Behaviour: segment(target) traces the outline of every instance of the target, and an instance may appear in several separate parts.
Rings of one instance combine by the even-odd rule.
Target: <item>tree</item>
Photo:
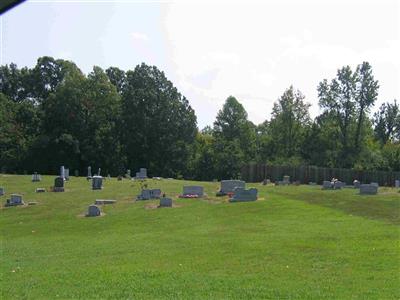
[[[382,146],[386,144],[389,140],[391,141],[400,140],[400,108],[395,99],[393,104],[388,102],[382,104],[378,111],[374,115],[374,126],[375,124],[374,130],[376,139],[380,142]]]
[[[196,117],[186,98],[182,96],[164,74],[154,66],[148,66],[142,63],[133,70],[126,73],[126,85],[122,94],[122,103],[123,141],[128,161],[128,166],[132,169],[143,167],[149,168],[150,172],[157,172],[159,176],[170,176],[185,175],[191,145],[194,141],[197,132]]]
[[[308,110],[310,106],[310,104],[304,102],[304,95],[299,91],[294,90],[293,86],[289,87],[273,106],[272,117],[269,126],[273,142],[275,146],[276,154],[278,157],[289,158],[298,154],[305,134],[305,127],[309,125],[311,121]]]
[[[356,71],[354,75],[356,84],[355,89],[355,98],[358,116],[357,120],[357,124],[355,136],[355,150],[358,151],[360,150],[360,142],[362,134],[363,123],[365,119],[365,115],[369,112],[371,106],[373,106],[377,98],[379,86],[377,81],[375,81],[372,72],[372,68],[368,62],[364,62],[360,65],[358,65]]]
[[[126,73],[122,70],[118,68],[114,67],[109,67],[106,71],[106,73],[110,81],[116,88],[119,93],[122,93],[126,83]]]
[[[243,158],[248,161],[255,159],[256,149],[256,126],[247,119],[248,117],[247,113],[242,105],[233,96],[229,96],[226,100],[222,108],[218,113],[213,128],[213,133],[216,139],[222,139],[227,142],[235,142],[243,153]]]

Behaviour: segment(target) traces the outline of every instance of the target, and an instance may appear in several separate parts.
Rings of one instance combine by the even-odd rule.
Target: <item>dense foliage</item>
[[[378,97],[379,84],[372,74],[372,68],[366,61],[353,70],[348,66],[339,69],[336,77],[329,81],[325,79],[318,85],[319,103],[322,113],[313,120],[309,114],[309,106],[302,93],[290,86],[274,104],[271,119],[257,126],[248,119],[247,112],[235,97],[229,96],[219,112],[213,125],[198,131],[196,116],[188,101],[157,67],[142,64],[126,72],[115,67],[104,70],[95,66],[89,75],[84,75],[73,62],[41,56],[33,68],[19,68],[14,64],[0,66],[0,167],[7,172],[28,172],[55,173],[62,164],[83,173],[90,164],[93,168],[101,167],[105,173],[122,174],[128,169],[136,170],[140,167],[147,167],[151,176],[174,176],[205,180],[239,177],[241,165],[250,162],[259,162],[286,165],[304,164],[331,167],[342,167],[360,169],[400,170],[400,109],[396,100],[384,103],[372,117],[371,110]]]

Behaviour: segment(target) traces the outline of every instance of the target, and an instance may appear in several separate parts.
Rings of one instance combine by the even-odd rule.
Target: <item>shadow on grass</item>
[[[319,189],[316,187],[289,187],[285,189],[275,189],[270,191],[274,194],[284,196],[294,200],[300,200],[309,203],[343,211],[349,214],[360,216],[370,219],[387,221],[392,224],[400,225],[400,194],[393,189],[385,188],[377,195],[359,195],[358,190],[348,189],[339,190],[335,191],[331,190],[324,191]]]

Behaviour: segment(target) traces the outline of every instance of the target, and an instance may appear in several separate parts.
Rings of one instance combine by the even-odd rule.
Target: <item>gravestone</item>
[[[233,193],[235,188],[239,187],[244,189],[245,187],[245,182],[240,180],[222,180],[221,182],[221,186],[220,190],[217,194],[217,196],[220,196],[225,195],[228,193]]]
[[[115,204],[116,202],[116,200],[104,199],[96,199],[95,201],[95,205],[100,205],[111,204]]]
[[[131,171],[129,168],[126,172],[125,177],[127,178],[131,178]]]
[[[5,206],[13,206],[24,205],[23,198],[22,200],[22,195],[15,194],[11,194],[11,198],[9,199],[7,199]]]
[[[94,205],[90,205],[88,208],[88,212],[86,216],[89,217],[93,217],[100,216],[101,214],[100,208],[98,206]]]
[[[75,177],[79,177],[79,170],[76,169],[74,172]]]
[[[282,184],[285,185],[289,185],[290,183],[290,176],[286,175],[282,177],[284,178],[283,179]]]
[[[56,192],[64,192],[64,177],[63,179],[60,175],[60,177],[56,177],[54,181],[54,186],[53,191]]]
[[[237,188],[234,190],[234,194],[233,197],[229,199],[229,202],[243,202],[256,201],[257,199],[258,190],[254,188],[251,188],[247,190],[243,188]]]
[[[97,176],[101,176],[101,168],[98,168]]]
[[[92,177],[91,166],[88,167],[87,179],[91,179]]]
[[[69,168],[65,168],[64,172],[65,178],[64,176],[65,180],[69,181]]]
[[[323,181],[323,184],[322,189],[325,190],[329,189],[333,189],[333,185],[331,181]]]
[[[137,200],[144,200],[159,199],[161,196],[161,190],[159,189],[143,189],[141,192],[141,194],[137,196]]]
[[[122,176],[120,174],[117,178],[118,181],[122,181]]]
[[[396,188],[400,188],[400,180],[395,180],[395,186]]]
[[[46,189],[44,188],[36,188],[36,193],[39,193],[46,192]]]
[[[160,202],[159,207],[172,207],[172,200],[171,198],[163,197],[161,199],[160,197]]]
[[[354,180],[353,183],[354,188],[358,188],[356,189],[360,188],[360,184],[361,184],[358,180]]]
[[[360,187],[360,194],[365,195],[376,195],[378,191],[378,185],[376,184],[372,184],[373,183],[369,184],[361,184]]]
[[[111,178],[111,175],[109,173],[107,177],[110,181]]]
[[[346,184],[338,180],[336,181],[334,181],[333,186],[334,189],[340,189],[344,187],[345,185]]]
[[[0,187],[0,196],[3,196],[5,194],[5,190],[4,187]]]
[[[34,174],[32,174],[32,182],[40,182],[41,180],[41,175],[39,174],[36,173],[38,172],[34,172]]]
[[[65,178],[65,170],[64,166],[61,166],[60,169],[60,178],[61,176],[64,180]]]
[[[308,182],[310,183],[308,184],[313,186],[317,184],[314,182]]]
[[[92,179],[92,190],[100,190],[102,189],[102,185],[103,179],[101,176],[93,176]]]
[[[147,177],[147,169],[145,168],[140,168],[139,172],[136,173],[136,178],[139,179],[146,179]]]
[[[204,188],[201,186],[184,186],[183,189],[183,195],[184,197],[190,195],[197,195],[199,197],[203,197],[204,195]]]
[[[268,184],[268,180],[266,179],[265,178],[262,182],[263,185],[267,185]]]

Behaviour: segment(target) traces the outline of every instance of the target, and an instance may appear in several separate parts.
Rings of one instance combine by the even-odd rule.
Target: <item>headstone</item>
[[[40,182],[41,180],[41,175],[39,174],[36,173],[38,172],[34,172],[34,174],[32,174],[32,182]]]
[[[333,186],[334,189],[340,189],[344,187],[345,185],[346,184],[338,180],[336,181],[334,181]]]
[[[98,171],[97,176],[101,176],[101,168],[98,168]]]
[[[109,173],[107,177],[109,179],[111,179],[111,175]]]
[[[161,190],[159,189],[143,189],[141,192],[141,194],[137,196],[137,200],[144,200],[159,199],[161,196]]]
[[[378,185],[374,184],[370,183],[372,184],[361,184],[360,187],[360,194],[367,195],[376,195],[378,191]]]
[[[69,168],[65,168],[64,172],[65,178],[64,176],[65,180],[69,181]]]
[[[233,197],[229,199],[229,202],[242,202],[255,201],[257,200],[257,196],[258,190],[254,188],[251,188],[247,190],[243,188],[236,188],[234,192],[234,193]]]
[[[92,179],[92,190],[98,190],[102,189],[102,184],[103,178],[100,176],[93,176]]]
[[[88,208],[88,212],[86,216],[91,217],[100,216],[101,214],[100,208],[98,206],[94,205],[90,205]]]
[[[56,177],[54,181],[54,187],[53,191],[56,192],[64,192],[64,179],[60,176],[61,177]]]
[[[283,179],[282,184],[285,185],[289,185],[290,183],[290,176],[286,175],[282,177],[284,178]]]
[[[5,190],[4,187],[0,187],[0,196],[3,196],[5,194]]]
[[[204,195],[204,188],[201,186],[184,186],[183,189],[183,195],[184,197],[190,195],[197,195],[197,197],[203,197]]]
[[[92,177],[91,166],[88,167],[87,179],[91,179]]]
[[[217,196],[221,195],[225,195],[228,193],[233,193],[235,188],[239,187],[240,188],[245,188],[245,182],[240,180],[222,180],[221,182],[221,186],[220,190],[217,194]]]
[[[65,178],[65,170],[64,166],[61,166],[60,169],[60,178],[61,176],[64,180]]]
[[[314,182],[309,182],[309,185],[313,185],[313,186],[317,184]]]
[[[36,193],[39,193],[46,192],[46,189],[44,188],[36,188]]]
[[[396,188],[400,188],[400,180],[395,180],[395,186]]]
[[[15,194],[11,194],[11,198],[9,199],[7,199],[5,206],[11,206],[24,205],[23,198],[22,200],[22,195]]]
[[[356,189],[360,188],[360,184],[361,184],[358,180],[354,180],[353,183],[354,188],[358,188]]]
[[[132,170],[128,169],[125,176],[127,178],[131,178],[131,171]]]
[[[123,180],[122,179],[122,176],[120,174],[117,179],[119,181]]]
[[[162,207],[172,207],[172,199],[170,198],[162,197],[161,199],[160,197],[160,202],[159,206]]]
[[[262,182],[263,185],[267,185],[268,183],[267,179],[264,179]]]
[[[139,179],[146,179],[147,177],[147,169],[145,168],[140,168],[139,172],[136,172],[136,178]]]
[[[100,205],[111,204],[115,204],[116,202],[116,200],[104,199],[96,199],[95,201],[95,205]]]
[[[79,170],[76,169],[74,172],[75,177],[79,177]]]
[[[333,189],[333,185],[331,181],[323,181],[323,184],[322,189],[324,190],[329,189]]]

